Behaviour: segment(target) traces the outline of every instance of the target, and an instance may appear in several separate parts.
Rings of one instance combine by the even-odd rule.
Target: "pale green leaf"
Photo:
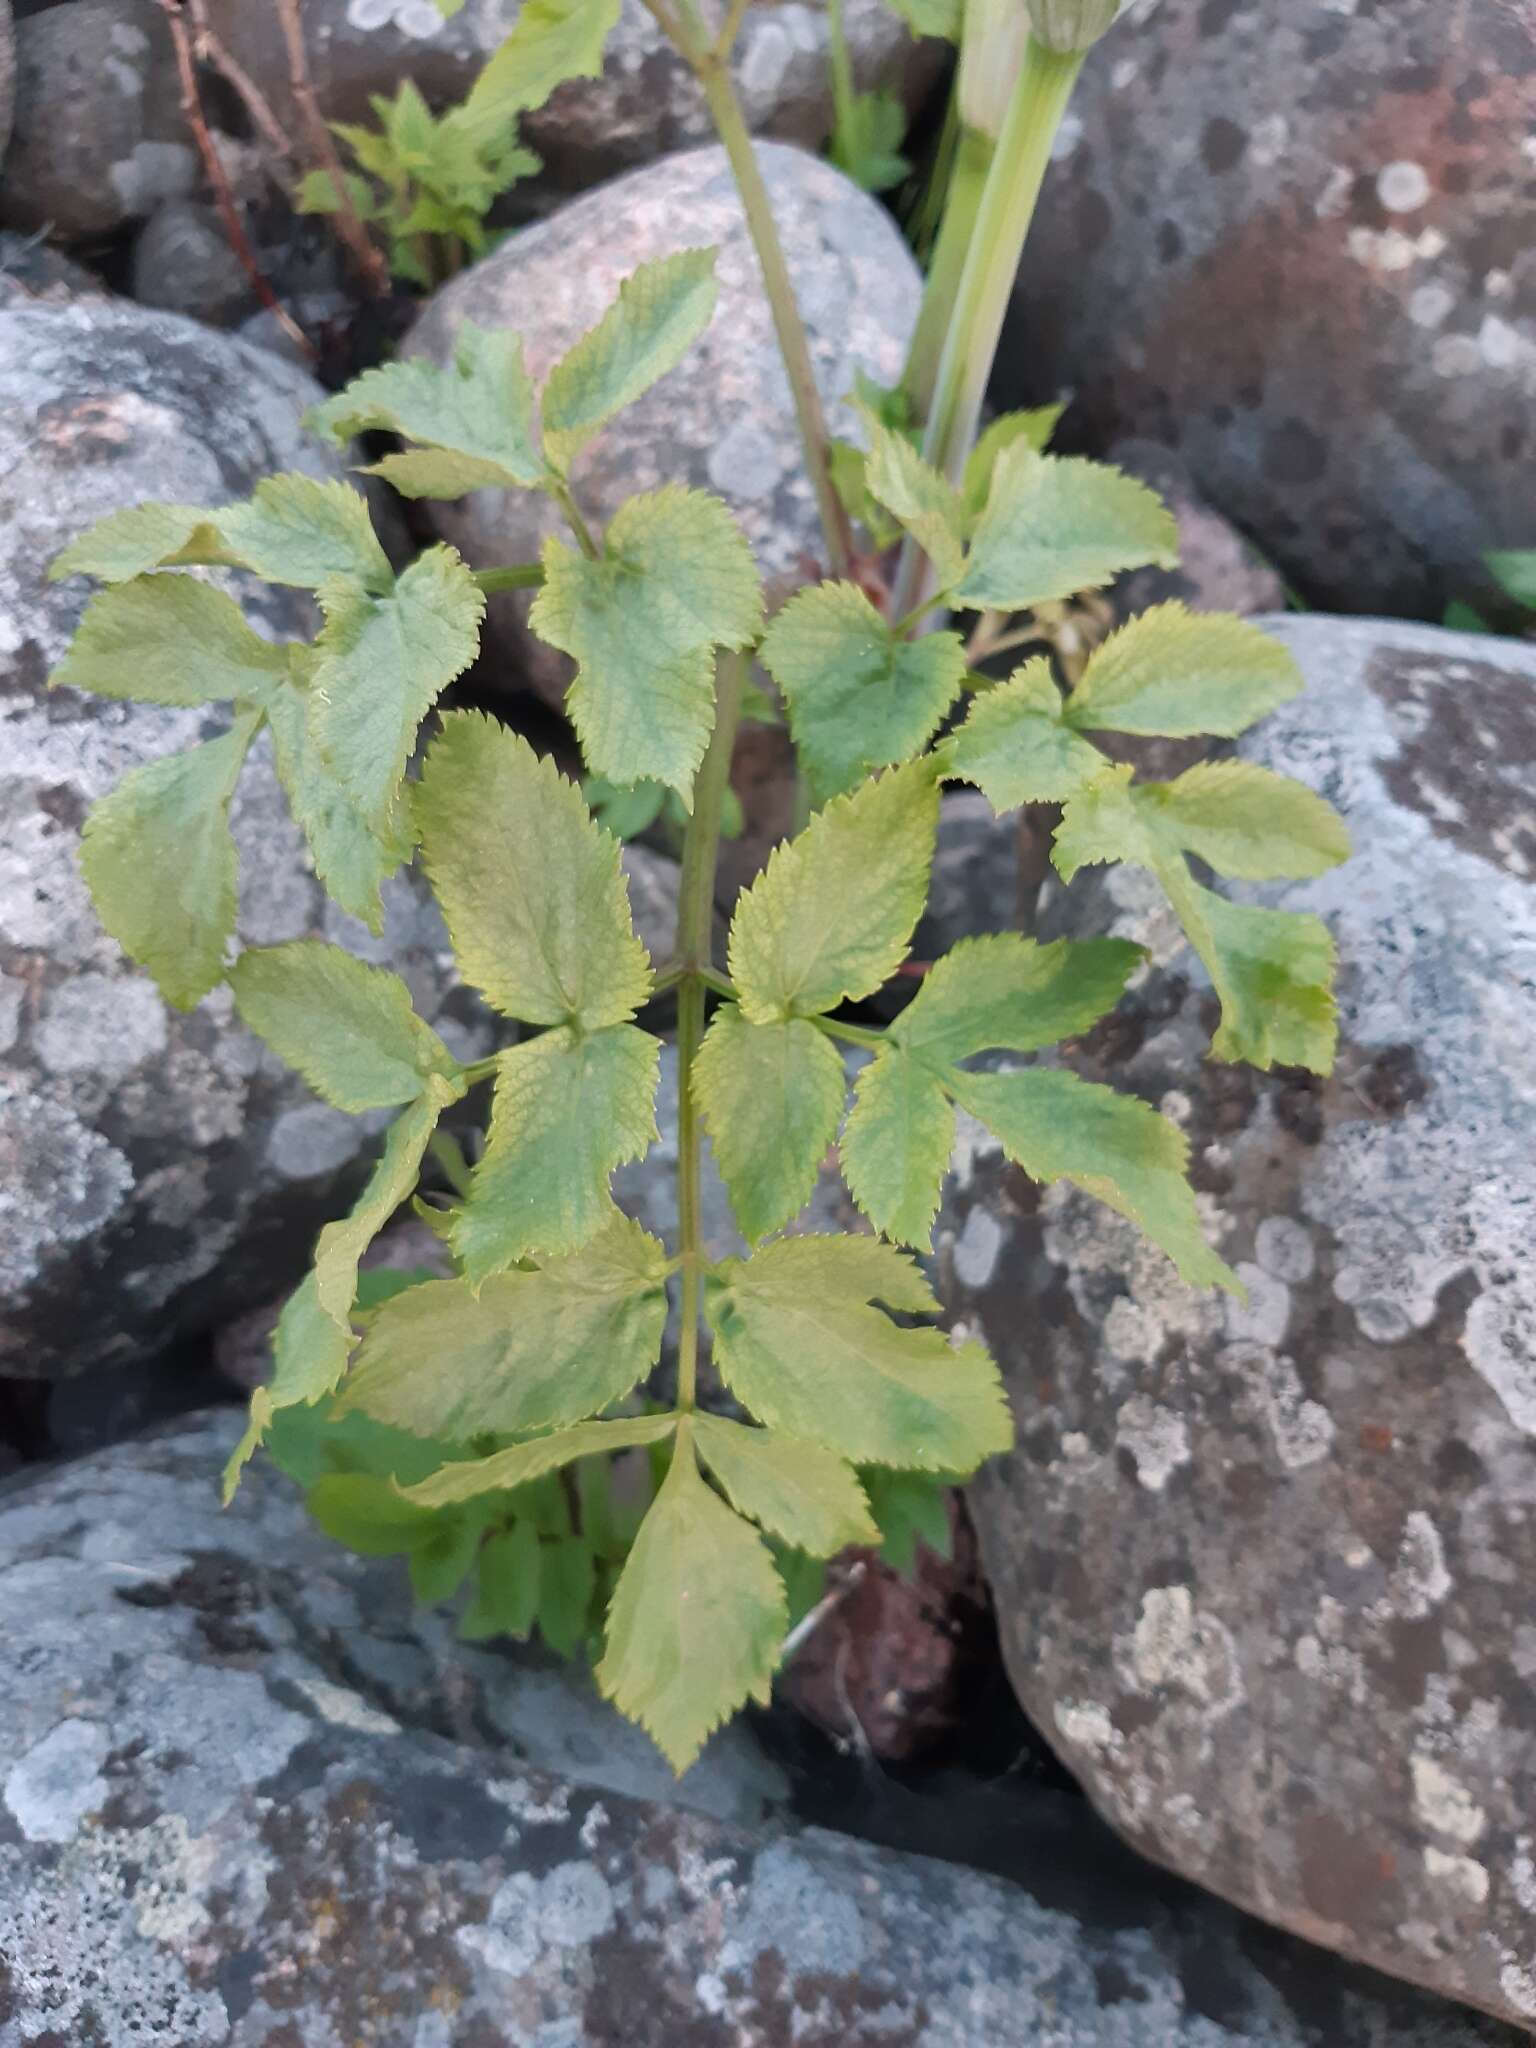
[[[905,761],[922,751],[961,689],[966,673],[964,646],[959,634],[941,630],[910,641],[899,637],[861,590],[847,582],[824,582],[799,591],[776,615],[761,646],[761,659],[784,693],[796,749],[819,799],[854,789],[872,768]]]
[[[873,1516],[881,1531],[880,1560],[903,1577],[911,1574],[917,1561],[917,1546],[919,1541],[947,1562],[954,1554],[954,1538],[949,1505],[949,1490],[941,1477],[872,1468],[862,1476]]]
[[[1239,879],[1307,878],[1319,875],[1349,858],[1350,839],[1342,818],[1325,799],[1298,781],[1245,761],[1227,760],[1196,765],[1171,782],[1138,785],[1136,791],[1143,805],[1154,810],[1158,825],[1169,839],[1223,875]]]
[[[464,107],[470,129],[500,128],[511,116],[541,107],[558,86],[573,78],[601,76],[604,44],[619,18],[620,0],[524,0],[513,30],[480,71]]]
[[[1194,949],[1206,967],[1222,1006],[1222,1021],[1211,1042],[1216,1058],[1245,1062],[1265,1070],[1274,1065],[1302,1067],[1323,1075],[1331,1072],[1337,1045],[1337,1012],[1333,989],[1337,954],[1328,927],[1316,915],[1232,903],[1195,883],[1182,862],[1158,873]]]
[[[1109,729],[1144,735],[1188,736],[1202,734],[1234,736],[1299,693],[1304,684],[1294,657],[1276,638],[1248,620],[1225,614],[1191,614],[1181,603],[1172,602],[1148,609],[1112,635],[1093,652],[1062,713],[1068,724],[1083,729]]]
[[[416,1434],[463,1442],[484,1429],[515,1434],[570,1423],[598,1413],[628,1393],[657,1361],[666,1315],[666,1254],[659,1242],[616,1212],[602,1234],[575,1256],[532,1270],[515,1269],[488,1279],[478,1294],[464,1279],[435,1281],[397,1295],[371,1317],[340,1404]]]
[[[1130,766],[1106,764],[1103,774],[1074,793],[1066,803],[1053,839],[1052,861],[1065,881],[1070,882],[1083,866],[1120,861],[1156,868],[1168,858],[1178,859],[1178,848],[1161,833],[1154,809],[1144,803],[1133,781],[1134,771]]]
[[[999,814],[1027,803],[1061,802],[1106,770],[1106,756],[1063,722],[1062,700],[1046,657],[1023,664],[1005,683],[977,696],[964,723],[946,739],[939,751],[943,774],[975,783]]]
[[[531,609],[530,624],[546,642],[571,656],[579,665],[566,702],[591,772],[621,785],[648,777],[672,785],[687,802],[714,723],[714,649],[749,646],[761,626],[762,603],[759,577],[745,538],[723,502],[709,494],[674,486],[627,500],[610,523],[599,558],[590,560],[552,537],[543,547],[544,584]]]
[[[482,1542],[479,1554],[475,1597],[459,1626],[459,1639],[474,1642],[503,1637],[525,1639],[531,1632],[538,1609],[541,1565],[541,1544],[533,1523],[519,1518],[509,1528],[494,1532]]]
[[[545,439],[552,460],[564,471],[597,430],[674,368],[711,322],[717,296],[715,247],[686,248],[640,266],[621,283],[618,297],[594,328],[581,337],[551,370],[542,390],[541,408]]]
[[[295,471],[263,478],[248,501],[218,508],[202,517],[214,520],[230,557],[269,582],[317,590],[332,577],[348,578],[373,591],[388,591],[393,581],[392,570],[374,531],[367,501],[360,493],[341,481],[320,481]]]
[[[738,902],[730,933],[729,960],[746,1018],[757,1024],[830,1010],[843,1000],[864,997],[880,986],[903,958],[926,897],[938,821],[938,786],[928,763],[899,767],[828,805],[796,839],[776,849],[763,873]]]
[[[846,1093],[844,1066],[836,1045],[803,1018],[754,1025],[744,1019],[738,1006],[727,1003],[715,1014],[693,1069],[694,1092],[740,1229],[750,1243],[781,1227],[804,1206],[814,1191],[822,1159],[836,1136]]]
[[[425,1480],[403,1490],[406,1498],[423,1506],[438,1507],[488,1492],[514,1489],[577,1460],[661,1442],[674,1433],[677,1417],[669,1414],[577,1422],[556,1432],[508,1447],[480,1459],[451,1462]]]
[[[827,1557],[849,1546],[877,1544],[880,1532],[871,1518],[864,1490],[847,1462],[817,1444],[700,1412],[691,1423],[700,1458],[738,1511],[793,1547],[815,1557]]]
[[[442,1525],[439,1518],[408,1501],[382,1477],[364,1472],[323,1473],[306,1494],[306,1505],[324,1534],[360,1555],[389,1556],[407,1553],[429,1540]]]
[[[889,1038],[938,1068],[988,1050],[1032,1051],[1087,1031],[1119,1001],[1128,979],[1144,956],[1140,948],[1128,942],[1107,938],[1039,944],[1016,933],[999,933],[962,940],[924,975],[917,995],[889,1028]]]
[[[766,1699],[786,1627],[787,1607],[783,1584],[763,1539],[703,1483],[687,1427],[681,1428],[670,1471],[640,1530],[609,1607],[605,1655],[595,1671],[601,1692],[649,1732],[679,1775],[693,1762],[710,1733],[751,1697]]]
[[[196,578],[175,573],[138,578],[101,592],[88,605],[69,647],[49,681],[107,696],[184,707],[226,698],[264,704],[287,667],[287,651],[254,633],[234,599]]]
[[[190,1009],[223,978],[225,950],[234,930],[237,902],[237,857],[228,822],[229,806],[244,758],[260,722],[260,713],[240,717],[225,735],[135,769],[93,807],[85,823],[79,854],[80,866],[103,926],[178,1009]]]
[[[1189,1146],[1178,1127],[1137,1098],[1085,1081],[1065,1070],[1033,1068],[1001,1073],[954,1073],[950,1084],[957,1101],[999,1139],[1007,1156],[1035,1180],[1048,1183],[1063,1177],[1128,1218],[1173,1260],[1183,1278],[1194,1287],[1221,1286],[1240,1292],[1234,1276],[1205,1240],[1193,1194],[1186,1177]]]
[[[49,581],[58,581],[75,574],[88,575],[110,584],[128,581],[154,569],[175,562],[219,562],[227,559],[214,521],[219,515],[204,507],[150,502],[111,513],[88,529],[59,554],[48,569]]]
[[[356,1294],[359,1261],[375,1237],[413,1192],[426,1149],[442,1111],[465,1092],[463,1081],[433,1072],[424,1079],[423,1092],[390,1124],[381,1158],[348,1216],[328,1223],[319,1234],[314,1265],[318,1306],[343,1333],[348,1333]]]
[[[954,1145],[955,1115],[936,1073],[904,1045],[889,1041],[857,1078],[854,1105],[839,1146],[843,1176],[857,1204],[882,1234],[900,1243],[927,1248]]]
[[[1004,414],[993,420],[981,434],[966,463],[962,493],[965,527],[969,533],[985,508],[998,458],[1005,449],[1021,442],[1043,455],[1066,408],[1063,401],[1032,409]]]
[[[814,1440],[857,1462],[969,1473],[988,1455],[1008,1448],[1012,1435],[1006,1400],[995,1367],[979,1342],[954,1348],[940,1330],[900,1328],[870,1302],[878,1296],[900,1308],[928,1293],[912,1288],[913,1267],[899,1252],[872,1239],[799,1237],[774,1240],[746,1261],[724,1260],[706,1280],[706,1308],[715,1336],[715,1363],[731,1392],[768,1427]]]
[[[1110,466],[1081,459],[1042,456],[1021,437],[998,454],[986,507],[977,524],[964,576],[954,595],[970,607],[1020,610],[1103,586],[1123,571],[1150,565],[1172,568],[1177,565],[1179,538],[1176,520],[1150,488]]]
[[[421,720],[440,694],[476,657],[485,598],[456,551],[440,544],[417,557],[388,596],[370,596],[351,582],[331,580],[318,592],[327,623],[315,645],[316,658],[309,691],[309,730],[319,752],[380,838],[388,836],[392,814]]]
[[[882,424],[870,408],[861,408],[870,443],[864,471],[866,488],[916,540],[936,571],[940,588],[947,589],[959,580],[965,556],[965,522],[961,496],[937,470],[924,461],[905,434]]]
[[[460,1071],[438,1035],[416,1014],[407,985],[389,970],[363,962],[341,948],[315,939],[244,951],[229,975],[237,1007],[244,1023],[331,1105],[352,1114],[414,1100],[430,1073],[452,1078]]]
[[[505,1014],[539,1026],[572,1023],[591,1031],[627,1020],[650,994],[649,956],[633,931],[619,843],[594,823],[577,788],[518,736],[481,714],[453,713],[430,748],[413,799],[426,868],[446,917],[463,977]]]
[[[631,1025],[621,1024],[582,1036],[562,1027],[500,1053],[497,1060],[496,1089],[485,1153],[473,1175],[469,1197],[453,1216],[452,1241],[472,1286],[529,1253],[563,1254],[577,1251],[611,1216],[610,1180],[619,1163],[641,1158],[658,1136],[654,1113],[660,1042]]]
[[[225,1505],[235,1496],[243,1469],[262,1442],[280,1409],[319,1401],[337,1386],[346,1370],[352,1343],[351,1330],[340,1327],[321,1307],[313,1268],[285,1303],[273,1336],[274,1374],[270,1383],[253,1390],[247,1426],[224,1469],[221,1494]]]

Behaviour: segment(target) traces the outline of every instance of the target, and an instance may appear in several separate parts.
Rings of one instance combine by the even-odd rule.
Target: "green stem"
[[[830,153],[834,162],[839,162],[839,144],[845,149],[852,145],[855,97],[855,86],[843,19],[843,0],[826,0],[826,9],[829,49],[829,66],[833,97],[834,117],[833,141]]]
[[[817,1015],[807,1020],[827,1036],[854,1044],[877,1049],[887,1042],[884,1032],[848,1024],[825,1016]]]
[[[946,334],[952,317],[994,149],[991,139],[977,129],[960,128],[938,234],[902,381],[914,421],[925,424],[933,401]]]
[[[481,591],[488,595],[507,591],[540,588],[544,581],[544,572],[541,564],[534,563],[487,569],[474,572],[474,579]]]
[[[601,552],[599,545],[582,514],[569,484],[564,478],[556,476],[551,479],[548,488],[566,519],[584,555],[589,559],[597,559]]]

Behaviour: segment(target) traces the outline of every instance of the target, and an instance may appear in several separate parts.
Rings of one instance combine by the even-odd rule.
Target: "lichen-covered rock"
[[[226,990],[187,1015],[174,1012],[102,931],[76,866],[80,827],[89,806],[129,770],[214,728],[222,714],[116,702],[45,687],[90,591],[82,578],[49,585],[46,568],[67,541],[110,511],[149,499],[215,503],[247,494],[263,474],[289,467],[334,476],[340,464],[300,433],[300,415],[320,394],[309,378],[274,357],[174,317],[110,301],[0,308],[0,1374],[51,1376],[162,1350],[178,1331],[214,1324],[273,1291],[363,1167],[363,1127],[316,1101],[238,1025]],[[424,892],[405,877],[390,885],[385,935],[377,941],[325,903],[263,751],[241,783],[231,822],[242,857],[241,939],[266,944],[320,931],[403,972],[438,1027],[483,1050],[485,1023],[454,985],[445,931]],[[307,600],[262,586],[248,600],[253,622],[278,638],[312,629]]]
[[[1075,390],[1074,410],[1101,446],[1130,433],[1174,446],[1207,496],[1252,536],[1311,601],[1345,610],[1440,616],[1447,598],[1492,593],[1480,557],[1486,547],[1530,545],[1536,340],[1536,240],[1530,139],[1536,119],[1536,14],[1507,0],[1414,0],[1276,8],[1269,0],[1163,0],[1132,10],[1086,67],[1031,240],[1014,337],[999,364],[998,386],[1011,403]]]
[[[179,106],[176,69],[163,14],[156,0],[74,0],[21,20],[16,30],[15,128],[0,180],[0,221],[31,231],[47,228],[65,240],[107,234],[148,215],[163,200],[187,196],[196,184],[198,159]]]
[[[602,78],[574,80],[558,90],[545,106],[522,117],[521,136],[544,160],[537,192],[577,191],[674,149],[709,139],[713,133],[702,95],[642,0],[623,0],[619,21],[606,45]],[[436,107],[464,98],[484,64],[518,22],[523,0],[472,0],[448,23],[434,0],[308,0],[305,16],[310,62],[320,103],[331,119],[372,121],[371,96],[390,95],[409,77]],[[831,132],[833,113],[826,11],[801,0],[749,0],[731,68],[751,130],[817,150]],[[943,45],[917,41],[885,0],[848,0],[844,27],[857,86],[896,90],[915,108],[940,68]],[[209,16],[231,51],[245,64],[286,120],[292,112],[289,59],[275,8],[242,0],[211,0]],[[718,28],[725,11],[719,0],[704,0],[699,12]]]
[[[815,1830],[798,1833],[774,1811],[780,1788],[740,1730],[719,1739],[682,1784],[573,1677],[453,1642],[444,1616],[409,1614],[398,1569],[326,1545],[285,1480],[258,1465],[229,1513],[217,1512],[212,1480],[238,1425],[222,1415],[95,1456],[0,1491],[0,2047],[352,2048],[764,2048],[786,2042],[853,2048],[1439,2048],[1502,2048],[1508,2032],[1251,1935],[1215,1905],[1193,1924],[1153,1900],[1115,1898],[1098,1914],[1043,1906],[1029,1889]]]
[[[986,1332],[1010,1380],[1020,1444],[974,1483],[971,1502],[1020,1698],[1106,1813],[1137,1845],[1251,1910],[1367,1962],[1530,2024],[1536,2017],[1536,1644],[1528,1601],[1536,1560],[1536,649],[1411,626],[1294,617],[1270,622],[1301,660],[1308,691],[1241,742],[1244,757],[1298,775],[1341,807],[1355,838],[1354,860],[1323,878],[1263,895],[1326,916],[1340,948],[1341,1048],[1331,1080],[1206,1062],[1214,1001],[1169,915],[1137,871],[1102,869],[1047,904],[1045,934],[1118,932],[1151,948],[1151,967],[1086,1045],[1084,1070],[1147,1097],[1183,1125],[1212,1238],[1248,1287],[1247,1303],[1189,1292],[1130,1226],[1084,1196],[1028,1186],[971,1130],[942,1220],[945,1287],[955,1314]]]
[[[719,493],[737,514],[769,578],[788,578],[821,547],[813,494],[802,464],[792,405],[755,256],[724,151],[712,146],[672,156],[573,202],[548,221],[515,234],[438,294],[410,336],[411,351],[446,361],[461,325],[511,329],[525,336],[529,369],[538,378],[602,315],[636,265],[682,248],[718,245],[719,298],[712,324],[681,365],[601,433],[575,465],[573,483],[584,512],[604,523],[627,497],[676,481]],[[919,273],[889,214],[835,169],[795,148],[757,145],[834,431],[853,432],[857,424],[845,402],[859,368],[888,384],[899,376],[921,291]],[[546,534],[564,529],[549,500],[529,492],[482,492],[456,505],[431,505],[434,520],[476,566],[533,560]],[[492,621],[530,680],[559,701],[571,664],[521,629],[528,602],[505,596],[492,602]]]

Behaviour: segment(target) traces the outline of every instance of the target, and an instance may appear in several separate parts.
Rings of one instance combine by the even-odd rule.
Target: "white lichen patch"
[[[1486,1813],[1467,1787],[1434,1756],[1419,1751],[1411,1758],[1411,1770],[1415,1807],[1421,1820],[1434,1831],[1469,1846],[1480,1838],[1486,1827]]]
[[[1484,1866],[1464,1855],[1444,1852],[1429,1844],[1423,1851],[1423,1860],[1426,1873],[1433,1882],[1444,1886],[1468,1902],[1480,1905],[1487,1900],[1489,1889],[1489,1874]]]
[[[1129,1645],[1130,1669],[1138,1689],[1152,1691],[1166,1688],[1184,1691],[1214,1718],[1229,1712],[1243,1696],[1237,1654],[1230,1632],[1218,1617],[1197,1610],[1189,1586],[1152,1587],[1144,1594]]]
[[[1189,1434],[1183,1418],[1173,1411],[1156,1403],[1139,1393],[1123,1403],[1116,1420],[1116,1443],[1134,1457],[1139,1485],[1154,1493],[1161,1493],[1174,1473],[1192,1461]]]
[[[401,1733],[401,1725],[390,1716],[373,1707],[356,1692],[317,1678],[304,1678],[295,1681],[297,1688],[331,1725],[367,1734],[396,1735]]]
[[[105,1728],[83,1720],[67,1720],[58,1724],[11,1766],[3,1783],[4,1803],[26,1840],[59,1844],[74,1840],[84,1819],[104,1802],[109,1790],[100,1770],[112,1746]]]
[[[1124,1750],[1124,1737],[1116,1727],[1107,1708],[1097,1701],[1064,1701],[1056,1702],[1053,1713],[1056,1728],[1064,1740],[1075,1748],[1086,1750],[1098,1755],[1111,1754]]]

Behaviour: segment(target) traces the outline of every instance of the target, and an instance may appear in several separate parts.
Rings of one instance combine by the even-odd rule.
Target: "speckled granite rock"
[[[813,495],[801,464],[792,408],[755,257],[723,149],[712,147],[675,155],[575,201],[546,223],[521,231],[440,292],[412,333],[409,349],[444,361],[462,324],[511,328],[525,335],[530,370],[539,377],[605,310],[636,265],[683,247],[719,245],[720,298],[711,327],[682,364],[599,436],[576,464],[575,485],[584,511],[605,522],[625,498],[674,481],[717,491],[734,508],[769,578],[784,578],[821,548]],[[889,214],[832,167],[796,149],[764,143],[757,147],[807,326],[819,381],[839,432],[857,426],[843,399],[860,367],[885,383],[898,377],[921,293],[918,271]],[[528,492],[484,493],[456,504],[429,507],[438,526],[477,566],[534,559],[546,534],[564,528],[547,500]],[[513,660],[556,702],[562,697],[571,664],[520,629],[527,601],[507,596],[492,602],[492,618]]]
[[[270,1293],[362,1169],[363,1126],[317,1102],[237,1025],[226,990],[186,1017],[173,1011],[101,931],[75,864],[80,824],[90,804],[134,766],[197,737],[222,714],[121,703],[45,688],[90,591],[82,578],[50,586],[45,569],[66,542],[106,512],[150,498],[211,503],[246,494],[263,474],[288,467],[334,475],[340,466],[298,430],[315,384],[274,357],[177,318],[110,301],[0,309],[0,1374],[51,1376],[162,1350],[177,1331],[214,1323]],[[406,974],[423,1009],[467,1047],[483,1045],[484,1018],[453,985],[446,935],[423,890],[398,877],[380,942],[325,904],[265,756],[258,753],[238,792],[232,824],[242,855],[241,938],[266,944],[320,930]],[[292,592],[261,589],[251,600],[252,620],[276,637],[310,629],[307,603]]]
[[[1068,386],[1099,445],[1131,433],[1174,445],[1206,495],[1254,538],[1312,602],[1344,610],[1439,616],[1448,597],[1491,595],[1479,558],[1485,547],[1530,545],[1536,342],[1536,193],[1529,144],[1536,113],[1536,18],[1526,0],[1414,0],[1277,7],[1268,0],[1163,0],[1132,12],[1086,68],[1031,243],[1014,336],[999,366],[998,388],[1011,401],[1052,397]]]
[[[148,214],[163,200],[186,196],[196,184],[197,158],[180,109],[174,61],[164,18],[155,0],[74,0],[21,21],[16,31],[15,127],[0,179],[0,220],[27,230],[48,228],[65,240],[109,233]]]
[[[945,1284],[955,1314],[984,1328],[1006,1369],[1019,1418],[1018,1451],[979,1477],[971,1496],[1013,1678],[1028,1711],[1133,1843],[1251,1910],[1365,1961],[1530,2024],[1536,2020],[1536,1649],[1529,1602],[1536,1547],[1536,649],[1411,626],[1295,617],[1271,622],[1301,660],[1310,689],[1241,744],[1245,756],[1299,775],[1340,805],[1356,836],[1354,861],[1321,880],[1262,893],[1328,917],[1341,949],[1341,1053],[1332,1080],[1204,1063],[1213,1000],[1166,912],[1127,870],[1100,871],[1047,908],[1045,933],[1118,931],[1153,948],[1151,972],[1087,1043],[1086,1069],[1159,1103],[1189,1130],[1193,1175],[1218,1245],[1249,1286],[1247,1306],[1188,1292],[1128,1226],[1084,1197],[1033,1192],[973,1133],[943,1213]]]
[[[0,228],[0,302],[60,303],[81,295],[105,295],[106,287],[99,277],[38,236]]]
[[[1163,2048],[1499,2048],[1507,2032],[1305,1956],[1277,1970],[1218,1909],[1187,1939],[1155,1904],[1143,1926],[1045,1908],[1025,1888],[772,1819],[778,1784],[739,1732],[715,1744],[680,1789],[572,1681],[452,1643],[442,1619],[407,1614],[397,1573],[326,1546],[283,1481],[258,1466],[229,1514],[216,1512],[211,1479],[237,1428],[220,1415],[0,1490],[0,1759],[0,2048],[138,2048],[636,2048]]]
[[[255,295],[242,264],[232,248],[220,214],[215,206],[198,200],[173,200],[158,208],[136,236],[132,254],[132,296],[137,302],[219,326],[232,325],[255,310]]]
[[[623,0],[619,23],[607,44],[603,77],[573,81],[521,122],[522,136],[544,161],[545,175],[526,192],[577,191],[682,146],[710,139],[713,133],[701,95],[641,0]],[[409,76],[436,106],[464,97],[484,63],[517,23],[522,0],[472,0],[447,24],[433,0],[306,0],[305,19],[317,92],[330,118],[370,121],[370,96],[392,93]],[[799,0],[754,0],[747,6],[731,69],[752,131],[817,150],[832,130],[832,108],[825,9]],[[883,85],[917,105],[942,64],[942,44],[915,41],[898,15],[881,0],[849,0],[844,23],[859,89]],[[211,21],[286,117],[291,104],[288,57],[274,8],[244,0],[210,0]],[[720,0],[703,0],[700,13],[717,25],[724,15]]]

